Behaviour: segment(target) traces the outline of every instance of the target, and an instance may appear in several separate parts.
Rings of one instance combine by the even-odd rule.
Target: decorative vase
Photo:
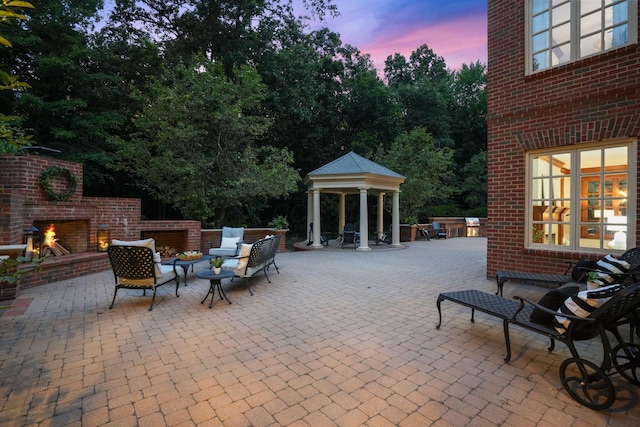
[[[219,275],[221,271],[221,267],[214,267],[213,269],[215,274],[218,275]]]

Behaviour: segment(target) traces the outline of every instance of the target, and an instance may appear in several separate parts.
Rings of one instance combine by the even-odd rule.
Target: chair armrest
[[[564,273],[566,276],[573,268],[573,261],[565,261],[566,264],[568,264],[566,269]]]
[[[535,308],[552,315],[556,315],[570,320],[576,320],[590,322],[595,322],[598,320],[594,318],[589,318],[581,317],[570,314],[561,313],[556,310],[550,309],[539,304],[531,301],[527,299],[516,295],[517,296],[513,296],[513,299],[520,301],[520,305],[513,316],[512,315],[512,320],[516,320],[517,314],[524,308],[525,304],[529,304]]]

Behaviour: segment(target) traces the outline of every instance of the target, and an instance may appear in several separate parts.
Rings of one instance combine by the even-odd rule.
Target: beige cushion
[[[161,268],[161,261],[160,254],[156,252],[155,245],[155,241],[152,237],[147,239],[138,240],[130,241],[126,241],[114,239],[112,241],[112,246],[133,246],[146,247],[151,248],[154,254],[155,272],[157,277],[159,277],[163,274]]]
[[[238,264],[236,268],[239,270],[243,269],[247,266],[252,246],[251,244],[242,244],[241,250],[239,256]]]
[[[158,277],[156,283],[161,284],[176,278],[176,273],[172,265],[160,265],[156,264],[156,272]],[[118,283],[121,284],[131,286],[149,287],[153,287],[154,283],[153,278],[134,280],[135,279],[118,278]]]

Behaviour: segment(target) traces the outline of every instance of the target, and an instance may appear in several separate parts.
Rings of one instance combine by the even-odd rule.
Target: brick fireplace
[[[201,225],[199,221],[141,221],[141,203],[139,199],[119,198],[84,197],[82,193],[83,181],[83,168],[82,164],[33,155],[0,155],[0,245],[22,244],[26,230],[33,226],[43,232],[50,224],[54,225],[59,243],[71,253],[67,255],[47,257],[43,263],[41,272],[21,280],[22,286],[33,286],[85,275],[110,269],[107,253],[97,251],[97,231],[101,224],[107,224],[112,239],[135,240],[145,237],[154,237],[157,241],[168,240],[179,252],[201,247]],[[38,181],[40,174],[49,167],[54,165],[66,168],[77,178],[77,188],[68,201],[49,201]],[[69,180],[60,174],[50,176],[50,186],[59,192],[69,188]]]

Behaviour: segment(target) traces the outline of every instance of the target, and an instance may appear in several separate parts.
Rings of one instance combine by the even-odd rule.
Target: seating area
[[[441,303],[446,300],[471,308],[471,322],[474,322],[474,311],[477,310],[502,320],[506,351],[505,363],[511,360],[511,348],[509,332],[509,323],[524,328],[551,339],[548,351],[554,351],[556,340],[563,342],[569,349],[572,357],[562,361],[559,374],[563,387],[580,404],[595,410],[607,409],[614,403],[616,396],[615,389],[609,376],[618,373],[634,385],[640,385],[640,355],[637,344],[632,341],[626,342],[619,329],[622,324],[632,322],[637,332],[638,320],[637,310],[640,306],[640,283],[623,288],[621,285],[614,289],[610,286],[608,290],[586,291],[578,293],[576,299],[593,307],[591,311],[585,314],[579,308],[574,311],[565,310],[557,311],[518,296],[509,299],[475,290],[467,290],[441,293],[438,297],[437,302],[439,321],[435,328],[440,329],[442,322]],[[604,352],[603,359],[597,364],[581,357],[574,342],[593,338],[600,338]],[[536,309],[553,317],[553,323],[537,323],[530,319]],[[617,341],[612,344],[606,332],[610,332]],[[561,319],[563,326],[559,325],[556,319]]]
[[[598,266],[596,261],[590,261],[584,260],[575,264],[569,262],[564,274],[557,274],[541,273],[525,271],[517,271],[497,270],[496,277],[497,289],[496,294],[502,296],[504,284],[508,281],[516,281],[528,283],[533,283],[550,284],[559,286],[569,283],[573,283],[586,282],[586,274],[589,271],[602,270],[606,267],[603,265]],[[640,282],[640,247],[636,247],[628,250],[616,258],[628,264],[624,276],[625,282],[630,283]]]
[[[103,271],[27,289],[3,312],[1,336],[5,357],[0,362],[1,424],[6,425],[411,425],[562,425],[629,426],[636,425],[640,390],[619,375],[611,376],[617,397],[610,410],[594,412],[583,407],[565,392],[557,373],[561,363],[572,355],[564,344],[547,354],[548,341],[534,332],[510,324],[509,334],[514,352],[509,364],[503,362],[504,337],[496,318],[478,312],[474,323],[468,322],[469,309],[463,305],[443,303],[443,326],[437,330],[436,298],[441,293],[473,289],[495,296],[495,280],[486,278],[482,261],[460,262],[460,253],[470,260],[482,260],[486,253],[486,238],[450,238],[434,244],[413,241],[394,251],[382,246],[370,252],[343,250],[280,252],[275,259],[281,273],[271,286],[259,275],[250,280],[255,292],[252,297],[241,280],[224,279],[222,285],[232,304],[223,301],[208,309],[209,299],[201,304],[210,286],[209,280],[190,276],[186,287],[180,284],[180,297],[176,299],[173,286],[159,286],[152,312],[148,312],[151,294],[143,298],[141,290],[120,290],[113,311],[108,309],[114,290],[113,272]],[[505,286],[505,301],[514,293],[536,302],[547,290],[538,286]],[[597,361],[601,351],[596,340],[591,345],[576,344],[582,359]],[[209,271],[207,262],[195,264],[195,273]],[[425,265],[437,265],[425,275]]]
[[[566,391],[580,404],[593,409],[600,410],[609,408],[616,399],[615,389],[609,377],[615,372],[635,385],[640,385],[640,346],[634,342],[640,326],[640,286],[638,282],[640,249],[634,248],[617,257],[608,255],[596,261],[582,260],[575,265],[571,275],[558,275],[523,272],[497,271],[498,292],[494,295],[474,289],[440,293],[436,302],[439,318],[436,328],[440,328],[442,324],[441,302],[448,301],[470,308],[472,323],[476,310],[502,320],[506,352],[505,363],[511,360],[509,325],[513,324],[549,338],[551,342],[548,350],[553,352],[556,339],[566,344],[572,356],[560,365],[560,379]],[[509,280],[516,280],[563,285],[546,293],[538,302],[516,295],[511,300],[502,296],[502,284]],[[574,342],[599,338],[604,353],[598,364],[581,357]],[[629,329],[629,341],[625,340],[620,330],[621,326]],[[610,334],[616,341],[610,342]]]

